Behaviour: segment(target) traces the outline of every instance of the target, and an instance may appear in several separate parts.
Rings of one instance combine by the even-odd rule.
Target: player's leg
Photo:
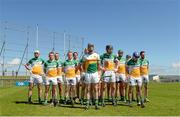
[[[52,78],[51,83],[52,81],[52,101],[54,105],[55,106],[56,106],[58,102],[57,97],[57,79],[56,78]]]
[[[135,88],[133,86],[132,93],[132,101],[136,101],[135,94]]]
[[[72,106],[73,107],[74,107],[74,103],[76,96],[76,79],[75,78],[73,79],[72,80],[70,84],[70,92],[71,94],[70,97],[71,95],[70,99]]]
[[[98,83],[92,83],[92,85],[94,92],[95,105],[95,109],[99,109],[98,104]]]
[[[47,104],[48,94],[50,88],[50,84],[46,84],[45,86],[45,90],[44,101],[44,105],[46,105]]]
[[[127,97],[128,93],[128,83],[126,81],[125,86],[125,99],[127,102],[128,99],[128,95]]]
[[[39,103],[43,103],[41,102],[42,92],[42,84],[43,82],[42,77],[38,77],[40,78],[36,78],[34,79],[37,85],[38,93],[38,99]]]
[[[144,86],[144,98],[145,102],[149,102],[148,95],[148,83],[145,83]]]
[[[120,88],[121,92],[121,101],[125,101],[125,75],[123,73],[121,76]]]
[[[71,102],[72,108],[74,105],[74,99],[76,92],[75,94],[76,89],[75,91],[75,85],[74,87],[71,83],[69,86],[70,87],[69,92],[70,95],[69,96]]]
[[[102,106],[105,106],[105,97],[106,95],[105,94],[107,86],[107,84],[104,80],[102,83],[102,98],[101,103],[102,101]]]
[[[132,100],[132,94],[133,86],[131,85],[129,85],[128,96],[128,102],[129,106],[131,106]]]
[[[33,82],[29,82],[28,95],[28,103],[32,103],[31,99],[32,97],[32,92],[34,85],[34,83]]]
[[[136,102],[137,100],[137,105],[140,106],[141,105],[140,100],[140,91],[138,85],[136,85],[136,100],[137,98]]]
[[[95,109],[99,109],[98,102],[98,95],[99,97],[98,92],[98,87],[100,79],[98,73],[98,72],[94,73],[92,75],[91,87],[92,85],[94,97]]]
[[[128,98],[128,100],[129,98],[128,103],[131,108],[132,104],[131,106],[132,100],[132,95],[133,89],[135,85],[135,82],[133,78],[129,78],[129,85]]]
[[[100,81],[99,88],[99,105],[103,106],[102,105],[103,93],[103,81]]]
[[[94,89],[91,83],[90,90],[90,105],[93,105],[95,97],[94,99]]]
[[[86,96],[86,103],[85,110],[89,109],[90,99],[91,93],[90,89],[91,91],[92,76],[93,78],[92,73],[86,73],[85,76],[85,86],[86,92],[85,90]]]
[[[80,103],[83,105],[85,97],[85,89],[86,91],[85,87],[86,89],[85,84],[86,83],[82,82],[81,91],[81,98]]]
[[[142,87],[142,81],[140,77],[137,81],[137,87],[138,95],[142,109],[143,108],[145,107],[142,96],[142,90],[141,85]]]
[[[42,92],[42,83],[37,83],[38,93],[38,99],[39,103],[43,103],[41,102]]]
[[[67,104],[68,99],[69,95],[69,93],[70,89],[69,84],[67,79],[65,85],[64,98],[64,104]]]
[[[116,85],[115,92],[115,97],[117,101],[119,98],[119,94],[118,96],[119,92],[118,94],[119,88],[119,84],[117,80],[115,84]]]
[[[62,83],[58,82],[59,97],[61,99],[59,100],[60,102],[61,103],[63,99],[62,93],[63,95],[62,88]]]
[[[148,76],[143,77],[146,79],[143,80],[144,88],[144,100],[145,102],[149,102],[148,95],[148,86],[149,80]]]
[[[80,96],[79,95],[80,84],[81,83],[77,82],[76,89],[76,93],[78,100]]]
[[[102,97],[101,93],[102,95],[101,90],[101,81],[99,81],[98,86],[98,104],[101,105],[102,105],[101,102]]]
[[[57,97],[57,90],[56,89],[57,85],[52,85],[52,101],[54,104],[55,107],[58,102]]]
[[[80,76],[76,76],[76,96],[79,100],[80,94]]]
[[[138,97],[139,98],[141,107],[144,108],[145,106],[143,102],[142,95],[142,93],[141,86],[138,86],[137,84]],[[138,104],[139,106],[139,103]]]
[[[122,79],[120,75],[119,77],[120,81],[119,82],[119,89],[120,101],[122,101],[122,94],[123,96],[122,87]]]
[[[122,81],[120,82],[121,92],[121,101],[125,101],[125,85],[124,81]]]
[[[85,85],[86,89],[86,97],[87,97],[85,109],[87,110],[89,108],[90,100],[90,94],[91,84],[90,83],[86,83],[86,87]]]
[[[115,84],[116,86],[115,82],[110,82],[110,84],[111,90],[110,88],[111,91],[112,103],[115,107],[116,106],[115,93],[115,86],[116,88]]]
[[[109,80],[110,78],[109,82],[110,86],[110,91],[112,100],[111,100],[113,105],[116,106],[117,104],[116,105],[115,94],[116,83],[115,85],[116,82],[116,79],[115,74],[112,70],[110,73],[111,78],[110,76]]]
[[[127,102],[128,98],[128,92],[129,82],[129,78],[130,77],[126,76],[125,85],[125,99]]]
[[[84,104],[85,94],[85,81],[84,83],[85,79],[85,74],[83,73],[81,74],[80,85],[81,85],[80,90],[80,100],[79,100],[82,106]]]
[[[110,83],[108,83],[106,84],[107,90],[107,98],[109,102],[111,99],[111,88]]]
[[[60,97],[59,102],[62,103],[63,101],[63,96],[64,98],[63,94],[63,90],[62,89],[64,81],[63,82],[63,77],[61,75],[57,80],[59,93],[59,99]]]

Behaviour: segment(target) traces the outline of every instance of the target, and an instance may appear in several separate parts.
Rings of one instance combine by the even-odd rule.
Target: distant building
[[[163,82],[180,82],[180,75],[161,75],[160,77],[160,81]]]
[[[153,75],[149,75],[149,80],[157,82],[180,82],[180,75],[163,75],[151,74]]]
[[[149,75],[149,80],[157,82],[161,82],[160,81],[159,75],[153,74],[155,75]]]
[[[153,81],[160,82],[159,76],[157,75],[155,76],[153,76]]]

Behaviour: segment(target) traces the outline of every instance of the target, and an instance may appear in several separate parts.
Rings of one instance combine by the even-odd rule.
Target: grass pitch
[[[118,106],[114,107],[112,105],[108,105],[105,107],[101,107],[100,110],[95,110],[93,105],[88,111],[85,111],[83,106],[79,105],[74,105],[77,107],[75,108],[71,108],[70,106],[56,107],[45,106],[37,104],[38,103],[32,104],[26,104],[27,98],[27,87],[12,87],[0,88],[0,115],[3,116],[13,115],[20,116],[34,116],[32,115],[41,116],[66,116],[70,115],[79,116],[100,116],[98,115],[105,116],[103,115],[110,116],[118,116],[127,115],[125,116],[132,115],[146,116],[150,115],[155,116],[160,116],[158,115],[164,116],[171,115],[176,116],[180,116],[180,83],[150,83],[149,86],[150,91],[149,94],[149,98],[151,102],[145,104],[146,106],[147,107],[143,108],[136,106],[136,103],[133,104],[133,107],[129,107],[121,103]],[[37,100],[37,91],[35,87],[34,90],[33,101],[36,102]]]

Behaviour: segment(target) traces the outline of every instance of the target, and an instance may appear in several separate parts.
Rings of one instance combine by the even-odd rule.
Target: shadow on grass
[[[35,105],[48,106],[51,104],[48,102],[49,104],[48,105],[44,105],[40,103],[36,100],[34,101],[32,102],[34,103],[28,103],[28,101],[16,101],[13,103],[18,104],[24,104]],[[57,105],[56,107],[70,108],[74,108],[84,109],[84,107],[79,105],[76,105],[73,107],[70,105],[64,105],[60,104],[62,105]]]
[[[15,101],[16,104],[28,104],[28,102],[26,101]]]
[[[128,106],[129,108],[129,105],[127,104],[117,104],[117,106]]]
[[[77,105],[76,105],[73,107],[70,105],[61,105],[58,107],[68,108],[74,108],[85,109],[85,107]]]
[[[23,104],[36,105],[45,106],[49,106],[50,105],[50,101],[48,101],[48,105],[43,105],[43,104],[38,102],[38,100],[34,100],[33,103],[28,103],[28,101],[16,101],[13,103],[19,104]],[[69,104],[65,105],[63,104],[59,104],[55,107],[69,108],[73,108],[85,109],[85,107],[79,104],[75,104],[74,107],[73,107]],[[130,107],[128,104],[124,103],[119,103],[115,106],[113,107],[121,106],[125,106]],[[112,106],[112,104],[110,103],[106,103],[106,106]],[[92,106],[94,106],[93,104]],[[102,107],[101,105],[100,107]]]
[[[28,103],[28,101],[16,101],[13,103],[20,104],[24,104],[37,105],[43,105],[40,103],[36,100],[35,99],[32,103]]]
[[[128,104],[124,103],[119,103],[115,106],[113,107],[120,106],[130,106]],[[107,106],[113,106],[112,103],[106,103]]]

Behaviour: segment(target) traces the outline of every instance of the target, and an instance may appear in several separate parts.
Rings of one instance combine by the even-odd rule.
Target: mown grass
[[[32,115],[41,116],[65,116],[69,115],[90,116],[97,116],[101,115],[102,116],[106,115],[111,116],[133,115],[146,116],[150,115],[155,116],[159,116],[159,115],[163,116],[170,115],[176,116],[180,115],[180,83],[150,83],[149,88],[150,89],[149,94],[149,98],[151,102],[144,104],[147,106],[144,108],[137,107],[135,102],[133,105],[133,107],[129,107],[123,104],[123,103],[115,107],[108,105],[105,107],[101,107],[101,109],[99,110],[95,110],[93,105],[90,110],[86,111],[85,111],[83,107],[79,105],[76,105],[76,108],[71,108],[70,106],[60,107],[54,107],[46,106],[35,104],[26,104],[27,98],[27,87],[18,87],[4,88],[0,88],[0,115],[9,116],[7,115],[28,116],[34,116]],[[33,101],[35,102],[37,99],[37,90],[34,90]]]

